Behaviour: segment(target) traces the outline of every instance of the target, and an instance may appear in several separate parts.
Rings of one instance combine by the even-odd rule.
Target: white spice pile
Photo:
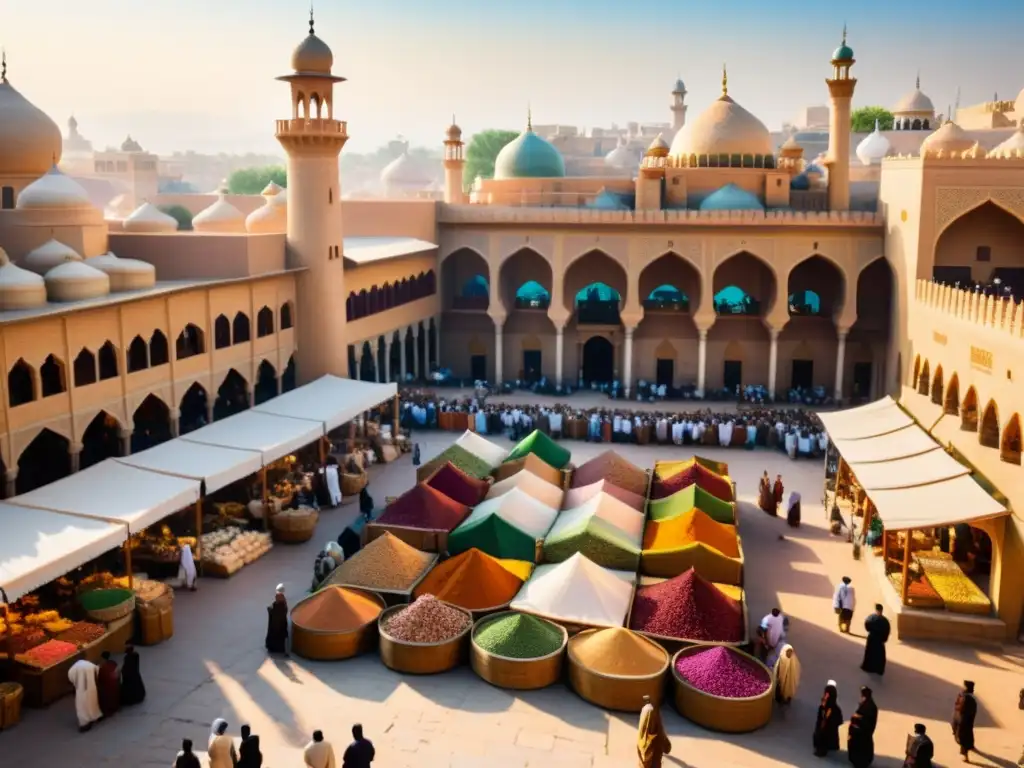
[[[624,625],[633,591],[635,579],[634,573],[603,568],[578,552],[562,563],[538,566],[531,577],[523,586],[510,605],[511,609],[545,616],[559,620],[594,626],[619,627]]]

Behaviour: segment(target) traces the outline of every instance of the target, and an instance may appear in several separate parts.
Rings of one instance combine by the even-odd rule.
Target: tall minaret
[[[831,99],[828,159],[826,163],[829,172],[828,187],[828,201],[830,210],[844,211],[849,210],[850,196],[850,145],[851,123],[851,102],[857,80],[850,76],[850,69],[855,62],[853,50],[847,45],[847,32],[844,24],[842,43],[833,53],[831,62],[833,71],[831,79],[826,79]]]
[[[684,82],[678,77],[672,92],[673,100],[671,108],[673,117],[672,124],[673,132],[677,132],[684,126],[685,122],[687,107],[685,103],[685,97],[687,93]]]
[[[344,304],[343,235],[339,170],[339,155],[348,137],[345,122],[333,119],[333,86],[345,79],[332,75],[333,55],[330,49],[314,32],[313,12],[311,8],[308,35],[292,54],[292,74],[277,78],[291,85],[292,119],[276,120],[276,137],[287,154],[287,267],[306,269],[297,276],[297,372],[300,383],[311,381],[325,374],[348,378],[348,356]]]
[[[460,204],[465,202],[464,183],[464,168],[465,164],[464,145],[461,138],[462,132],[453,115],[452,123],[447,130],[444,145],[444,159],[445,179],[444,202],[451,204]]]

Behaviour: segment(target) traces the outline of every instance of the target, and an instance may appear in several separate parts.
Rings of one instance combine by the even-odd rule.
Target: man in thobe
[[[303,756],[305,765],[309,768],[336,768],[336,762],[333,748],[329,742],[325,741],[322,732],[318,730],[313,733],[312,741],[308,743],[304,750]]]
[[[375,757],[375,749],[371,741],[364,738],[362,724],[356,724],[352,726],[353,741],[346,749],[343,756],[342,768],[369,768]]]
[[[960,753],[963,762],[969,762],[969,752],[975,748],[974,726],[977,713],[977,702],[974,696],[974,681],[964,681],[964,687],[958,696],[955,703],[953,719],[951,724],[954,737],[960,748]]]
[[[90,730],[93,723],[102,719],[103,715],[99,702],[97,683],[98,669],[96,665],[82,658],[71,666],[68,673],[68,677],[75,690],[75,704],[80,733]]]
[[[120,707],[120,675],[116,662],[112,661],[110,651],[103,651],[101,655],[102,660],[97,673],[97,685],[100,707],[104,717],[108,718],[114,715]]]
[[[841,582],[836,588],[833,599],[833,607],[838,619],[838,628],[841,633],[849,633],[855,606],[855,594],[851,584],[851,577],[844,576]]]
[[[891,629],[888,619],[883,616],[883,608],[882,604],[875,604],[875,613],[868,617],[865,622],[865,629],[867,633],[867,639],[861,669],[868,673],[883,675],[886,667],[886,649],[885,645],[889,637]]]
[[[664,730],[659,710],[652,703],[650,697],[645,695],[643,699],[644,703],[640,715],[638,730],[637,751],[640,768],[661,768],[663,755],[671,752],[671,744]]]
[[[757,641],[758,655],[762,662],[766,661],[770,653],[777,647],[783,638],[785,627],[785,620],[779,608],[774,608],[762,620],[758,628],[758,637]]]

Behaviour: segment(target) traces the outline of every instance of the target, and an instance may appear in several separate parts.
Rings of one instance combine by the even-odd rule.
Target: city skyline
[[[768,15],[754,0],[728,0],[713,9],[646,0],[626,6],[601,0],[553,5],[527,0],[512,7],[480,7],[450,0],[412,6],[389,0],[367,7],[345,0],[315,7],[316,31],[334,50],[335,73],[347,78],[336,93],[336,116],[349,121],[350,151],[370,152],[400,134],[419,146],[438,146],[453,112],[467,136],[487,128],[524,128],[528,103],[538,124],[560,123],[587,129],[631,122],[669,122],[670,87],[678,75],[686,82],[690,119],[719,95],[722,63],[728,66],[730,94],[775,131],[805,106],[827,103],[828,56],[840,42],[844,21],[857,57],[855,106],[891,106],[921,78],[922,87],[943,114],[960,89],[962,106],[999,97],[1014,100],[1024,83],[1008,63],[1015,54],[1013,31],[1024,18],[1024,7],[1002,0],[932,3],[908,0],[895,9],[876,0],[858,3],[856,9],[780,9]],[[291,50],[305,36],[309,7],[305,0],[224,0],[212,9],[195,0],[139,7],[128,0],[49,0],[8,9],[2,16],[10,82],[63,127],[71,113],[97,149],[119,144],[129,132],[145,149],[169,155],[172,151],[279,153],[272,122],[288,113],[287,89],[273,78],[287,73]],[[998,18],[1001,23],[972,34],[961,11],[976,19]],[[725,20],[731,25],[717,34],[707,33]]]

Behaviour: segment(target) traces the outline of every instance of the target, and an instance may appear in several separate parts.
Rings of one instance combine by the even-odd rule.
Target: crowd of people
[[[102,652],[99,666],[86,659],[77,660],[69,669],[68,678],[75,691],[75,706],[80,732],[90,731],[94,724],[112,717],[123,707],[137,705],[145,699],[146,691],[141,675],[140,658],[133,646],[127,645],[125,651],[122,667],[118,668],[109,651]]]
[[[228,733],[229,723],[221,717],[213,721],[207,747],[208,768],[262,768],[263,762],[259,736],[252,733],[249,725],[241,725],[237,747],[234,737]],[[365,738],[361,724],[354,724],[351,729],[353,740],[344,751],[340,768],[370,768],[376,756],[374,745],[369,739]],[[322,730],[315,730],[303,751],[303,764],[308,768],[339,768],[332,743],[325,740]],[[195,752],[192,739],[184,739],[171,768],[205,768]]]

